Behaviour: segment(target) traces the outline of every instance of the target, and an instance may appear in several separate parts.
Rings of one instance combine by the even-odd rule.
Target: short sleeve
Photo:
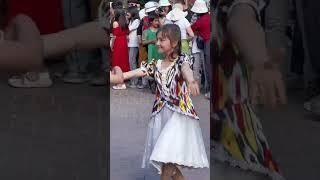
[[[180,56],[177,62],[180,68],[183,64],[188,63],[191,69],[193,69],[194,58],[195,57],[189,54],[184,54]]]
[[[154,75],[156,68],[157,61],[155,59],[153,60],[149,63],[148,63],[144,61],[141,63],[140,69],[144,72],[146,72],[148,76],[153,77],[154,77]]]
[[[140,20],[139,19],[135,19],[128,27],[130,32],[131,31],[138,29],[138,28],[140,24]]]
[[[189,21],[185,18],[184,19],[184,23],[186,28],[190,27],[191,25]]]

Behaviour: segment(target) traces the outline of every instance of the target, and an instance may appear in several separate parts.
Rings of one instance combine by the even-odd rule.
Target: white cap
[[[159,6],[162,7],[170,6],[171,5],[169,1],[170,0],[160,0],[159,2]]]
[[[146,3],[145,6],[145,11],[146,13],[154,11],[159,7],[159,4],[158,3],[153,1],[150,1]]]
[[[191,9],[192,12],[197,13],[206,13],[208,12],[208,8],[206,2],[203,0],[196,0],[192,8]]]

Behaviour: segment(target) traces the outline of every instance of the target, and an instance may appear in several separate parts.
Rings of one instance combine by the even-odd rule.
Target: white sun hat
[[[162,7],[170,6],[171,5],[169,1],[170,0],[160,0],[159,2],[159,6]]]
[[[141,21],[146,15],[145,9],[143,9],[139,11],[139,17]]]
[[[145,7],[145,11],[146,13],[154,11],[159,7],[159,4],[158,3],[153,1],[150,1],[146,3],[144,7]]]
[[[208,11],[207,3],[203,0],[196,0],[192,8],[191,9],[192,12],[197,13],[207,13]]]
[[[180,4],[175,4],[173,7],[173,8],[166,16],[167,19],[171,21],[177,21],[186,17],[188,13],[183,11],[183,6]]]

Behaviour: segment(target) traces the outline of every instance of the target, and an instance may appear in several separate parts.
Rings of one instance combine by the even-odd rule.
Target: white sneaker
[[[113,89],[118,90],[125,90],[126,89],[126,85],[124,84],[120,85],[116,85],[112,87]]]

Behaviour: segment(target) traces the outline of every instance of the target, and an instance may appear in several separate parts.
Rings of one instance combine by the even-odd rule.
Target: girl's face
[[[168,14],[169,10],[169,6],[165,7],[164,10],[165,14]]]
[[[115,13],[113,8],[110,8],[110,12],[113,17],[115,14]]]
[[[160,23],[159,20],[159,18],[156,18],[151,22],[151,26],[155,28],[158,28]]]
[[[128,11],[126,14],[127,19],[129,20],[132,16]]]
[[[162,34],[160,31],[157,35],[157,40],[156,44],[158,48],[158,51],[159,53],[168,54],[166,55],[170,54],[177,45],[179,43],[175,42],[171,42],[169,38],[167,37],[162,36]]]

